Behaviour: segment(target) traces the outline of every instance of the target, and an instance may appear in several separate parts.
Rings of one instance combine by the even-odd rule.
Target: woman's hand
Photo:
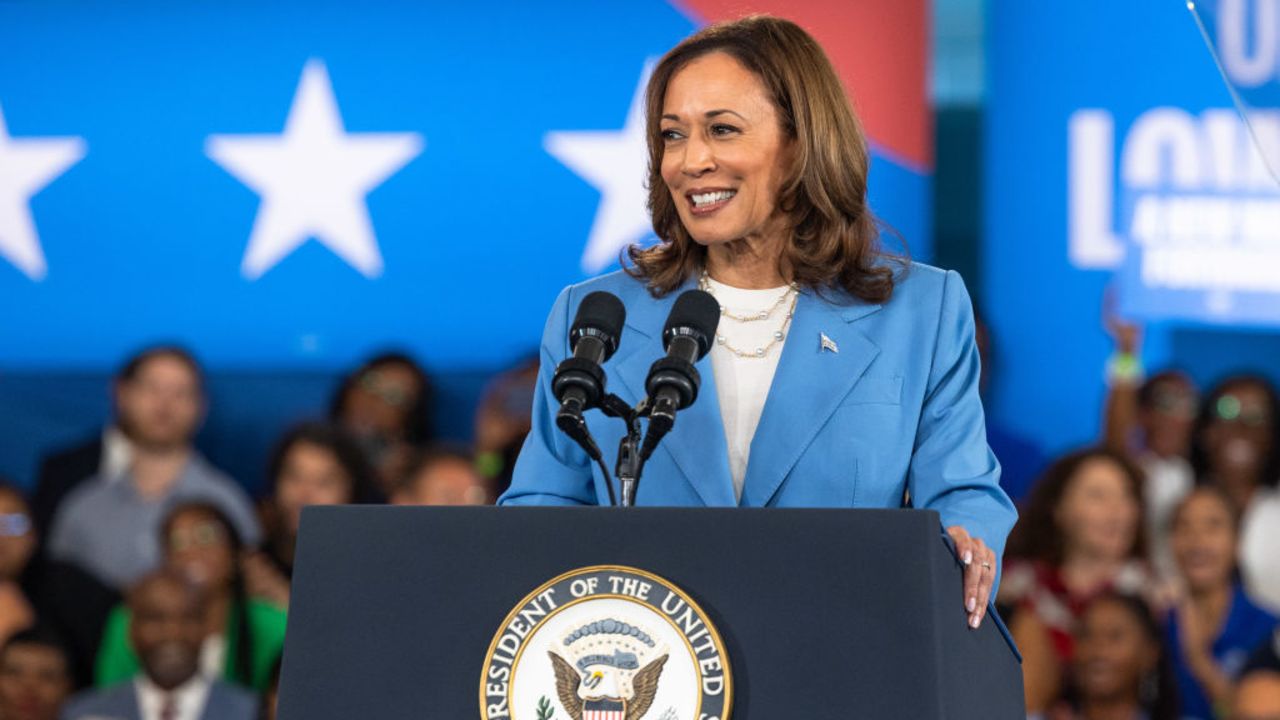
[[[1209,627],[1189,601],[1185,601],[1176,608],[1181,648],[1186,664],[1192,675],[1215,707],[1232,702],[1234,692],[1234,683],[1218,664],[1212,653],[1212,647],[1218,629]]]
[[[951,526],[946,531],[956,546],[957,556],[965,567],[964,574],[964,606],[969,615],[969,624],[971,628],[978,628],[984,616],[996,574],[995,565],[997,561],[995,554],[980,538],[972,537],[962,526]]]
[[[242,568],[246,592],[249,596],[268,602],[282,609],[288,609],[290,594],[290,582],[261,552],[253,552],[245,555],[242,561]]]

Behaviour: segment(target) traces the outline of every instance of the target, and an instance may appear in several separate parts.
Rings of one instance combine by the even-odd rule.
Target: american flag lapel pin
[[[833,353],[838,353],[839,349],[837,343],[830,338],[824,333],[820,333],[820,351],[829,351]]]

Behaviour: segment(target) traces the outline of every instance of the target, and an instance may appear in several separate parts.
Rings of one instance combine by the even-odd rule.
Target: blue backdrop
[[[1140,193],[1178,192],[1273,198],[1277,188],[1248,183],[1247,155],[1233,102],[1185,3],[1177,0],[1087,1],[1068,3],[1028,3],[1017,0],[994,0],[989,12],[983,304],[998,346],[991,411],[997,421],[1017,428],[1052,453],[1096,439],[1099,426],[1105,361],[1112,349],[1102,324],[1104,292],[1112,283],[1128,316],[1146,322],[1145,360],[1153,370],[1170,365],[1186,368],[1203,384],[1240,369],[1258,369],[1276,378],[1280,373],[1280,337],[1272,328],[1280,322],[1280,295],[1262,300],[1229,290],[1216,298],[1202,287],[1178,292],[1145,281],[1139,272],[1115,277],[1132,241],[1132,204]],[[1245,22],[1253,23],[1253,2],[1219,2],[1243,7]],[[1269,229],[1270,243],[1280,240],[1280,225]],[[1225,293],[1228,304],[1213,306]],[[1245,36],[1261,30],[1250,25]]]
[[[75,139],[84,156],[49,181],[26,184],[45,271],[31,273],[0,252],[0,294],[12,309],[0,327],[0,368],[109,367],[141,343],[169,337],[189,343],[214,367],[337,367],[389,342],[411,346],[441,369],[493,365],[534,347],[551,301],[562,286],[608,268],[621,246],[644,238],[642,135],[622,133],[645,65],[696,27],[667,3],[352,3],[304,2],[133,3],[57,2],[4,3],[0,13],[0,109],[15,147],[33,139]],[[927,179],[882,159],[875,164],[876,207],[925,255]],[[256,219],[273,260],[264,268],[246,267]],[[595,261],[582,262],[596,223],[602,223]],[[343,127],[327,133],[330,97]],[[623,207],[607,222],[596,218],[610,202]],[[37,157],[27,163],[39,171],[58,160]],[[241,154],[238,171],[219,142]],[[0,248],[19,243],[0,228]],[[361,264],[361,252],[381,259]]]
[[[174,340],[192,347],[214,372],[214,409],[205,443],[223,463],[256,474],[260,452],[284,420],[321,411],[336,373],[381,347],[396,346],[417,353],[447,387],[440,425],[450,434],[464,437],[482,377],[535,350],[549,306],[562,286],[615,267],[618,249],[648,236],[642,185],[645,155],[633,104],[647,64],[697,27],[696,21],[665,2],[455,3],[225,0],[187,3],[42,0],[0,3],[0,400],[0,472],[29,481],[39,451],[95,430],[106,414],[106,375],[139,346]],[[929,171],[905,166],[876,151],[871,178],[872,207],[903,234],[917,257],[929,258]]]

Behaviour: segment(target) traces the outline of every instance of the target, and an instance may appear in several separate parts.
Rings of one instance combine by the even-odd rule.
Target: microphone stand
[[[615,469],[615,475],[619,481],[620,507],[634,507],[635,497],[644,463],[640,450],[643,436],[640,419],[648,414],[645,401],[633,408],[616,395],[610,394],[602,400],[600,407],[605,416],[620,418],[626,423],[627,431],[620,443]]]

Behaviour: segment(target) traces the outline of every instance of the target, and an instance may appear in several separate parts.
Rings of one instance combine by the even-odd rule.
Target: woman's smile
[[[734,189],[720,188],[697,188],[686,192],[685,196],[690,208],[690,212],[693,217],[703,217],[714,213],[729,204],[738,192]]]

